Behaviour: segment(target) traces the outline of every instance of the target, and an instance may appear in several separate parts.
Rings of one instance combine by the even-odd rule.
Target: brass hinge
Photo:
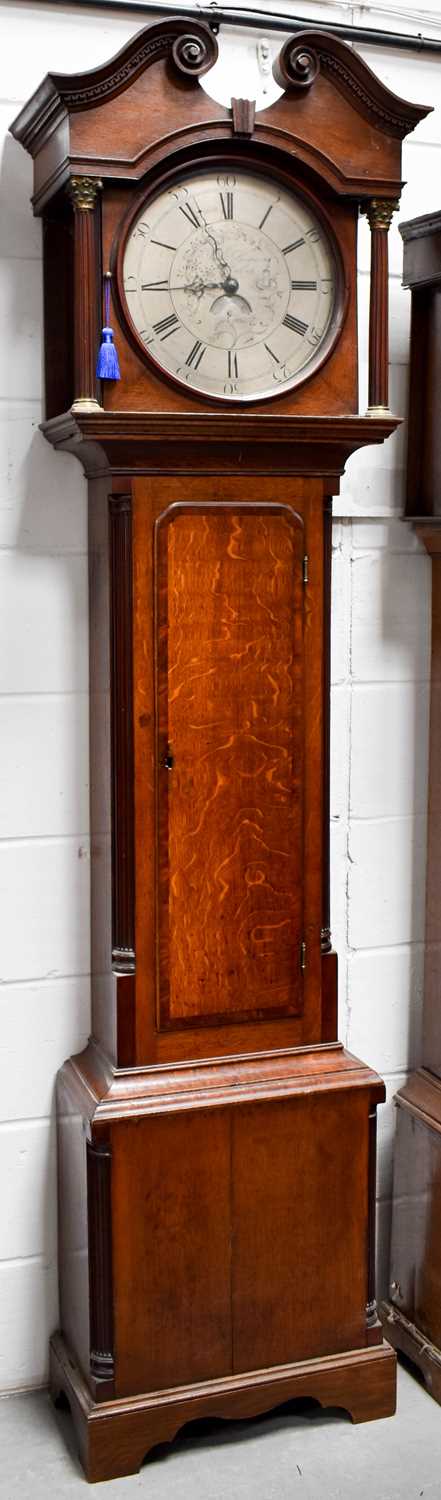
[[[309,580],[309,574],[308,570],[309,558],[306,554],[303,559],[303,583],[307,584]]]
[[[302,940],[301,946],[300,955],[300,965],[302,973],[304,973],[306,969],[306,942]]]

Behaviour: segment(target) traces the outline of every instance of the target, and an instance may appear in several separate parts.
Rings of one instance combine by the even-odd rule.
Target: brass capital
[[[371,230],[383,230],[388,231],[390,226],[393,214],[399,207],[399,199],[392,200],[372,199],[365,210]]]
[[[84,211],[93,211],[95,204],[98,192],[102,187],[102,183],[99,179],[86,176],[72,176],[68,185],[68,192],[73,204],[75,210]]]

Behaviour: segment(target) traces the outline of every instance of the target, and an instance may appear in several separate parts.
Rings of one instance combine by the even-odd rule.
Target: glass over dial
[[[327,232],[306,201],[280,185],[274,178],[239,169],[198,171],[149,199],[130,228],[123,256],[124,294],[131,324],[149,357],[165,372],[191,390],[228,401],[266,399],[305,380],[326,356],[339,321],[337,261]]]

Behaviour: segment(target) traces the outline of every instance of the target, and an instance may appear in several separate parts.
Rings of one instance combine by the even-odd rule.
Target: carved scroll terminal
[[[273,75],[279,87],[303,91],[311,87],[318,75],[320,66],[319,56],[311,47],[300,44],[294,45],[291,37],[283,46],[273,66]]]
[[[207,28],[206,35],[198,35],[194,33],[187,33],[176,38],[172,46],[172,58],[178,70],[186,76],[196,78],[200,77],[212,68],[218,57],[218,45],[214,36]]]

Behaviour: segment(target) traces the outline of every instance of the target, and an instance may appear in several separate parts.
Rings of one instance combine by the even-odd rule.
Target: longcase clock
[[[218,55],[216,36],[201,20],[180,14],[142,30],[110,63],[80,76],[49,75],[11,127],[35,161],[34,210],[44,221],[46,396],[45,435],[55,448],[76,453],[89,476],[93,1037],[85,1053],[68,1061],[58,1077],[61,1331],[52,1339],[52,1389],[69,1397],[86,1474],[96,1480],[135,1471],[148,1450],[196,1416],[247,1417],[299,1395],[347,1408],[355,1421],[390,1414],[395,1401],[395,1354],[382,1340],[374,1287],[375,1119],[384,1083],[336,1041],[337,967],[329,926],[329,668],[331,504],[348,457],[363,444],[382,443],[396,427],[387,397],[387,229],[400,192],[401,140],[428,111],[392,96],[350,48],[328,34],[308,30],[285,43],[277,61],[278,101],[260,112],[246,99],[219,106],[198,83]],[[359,207],[369,215],[372,234],[369,412],[357,414],[356,236]],[[121,379],[95,377],[101,322],[109,304],[111,328],[100,372]]]

